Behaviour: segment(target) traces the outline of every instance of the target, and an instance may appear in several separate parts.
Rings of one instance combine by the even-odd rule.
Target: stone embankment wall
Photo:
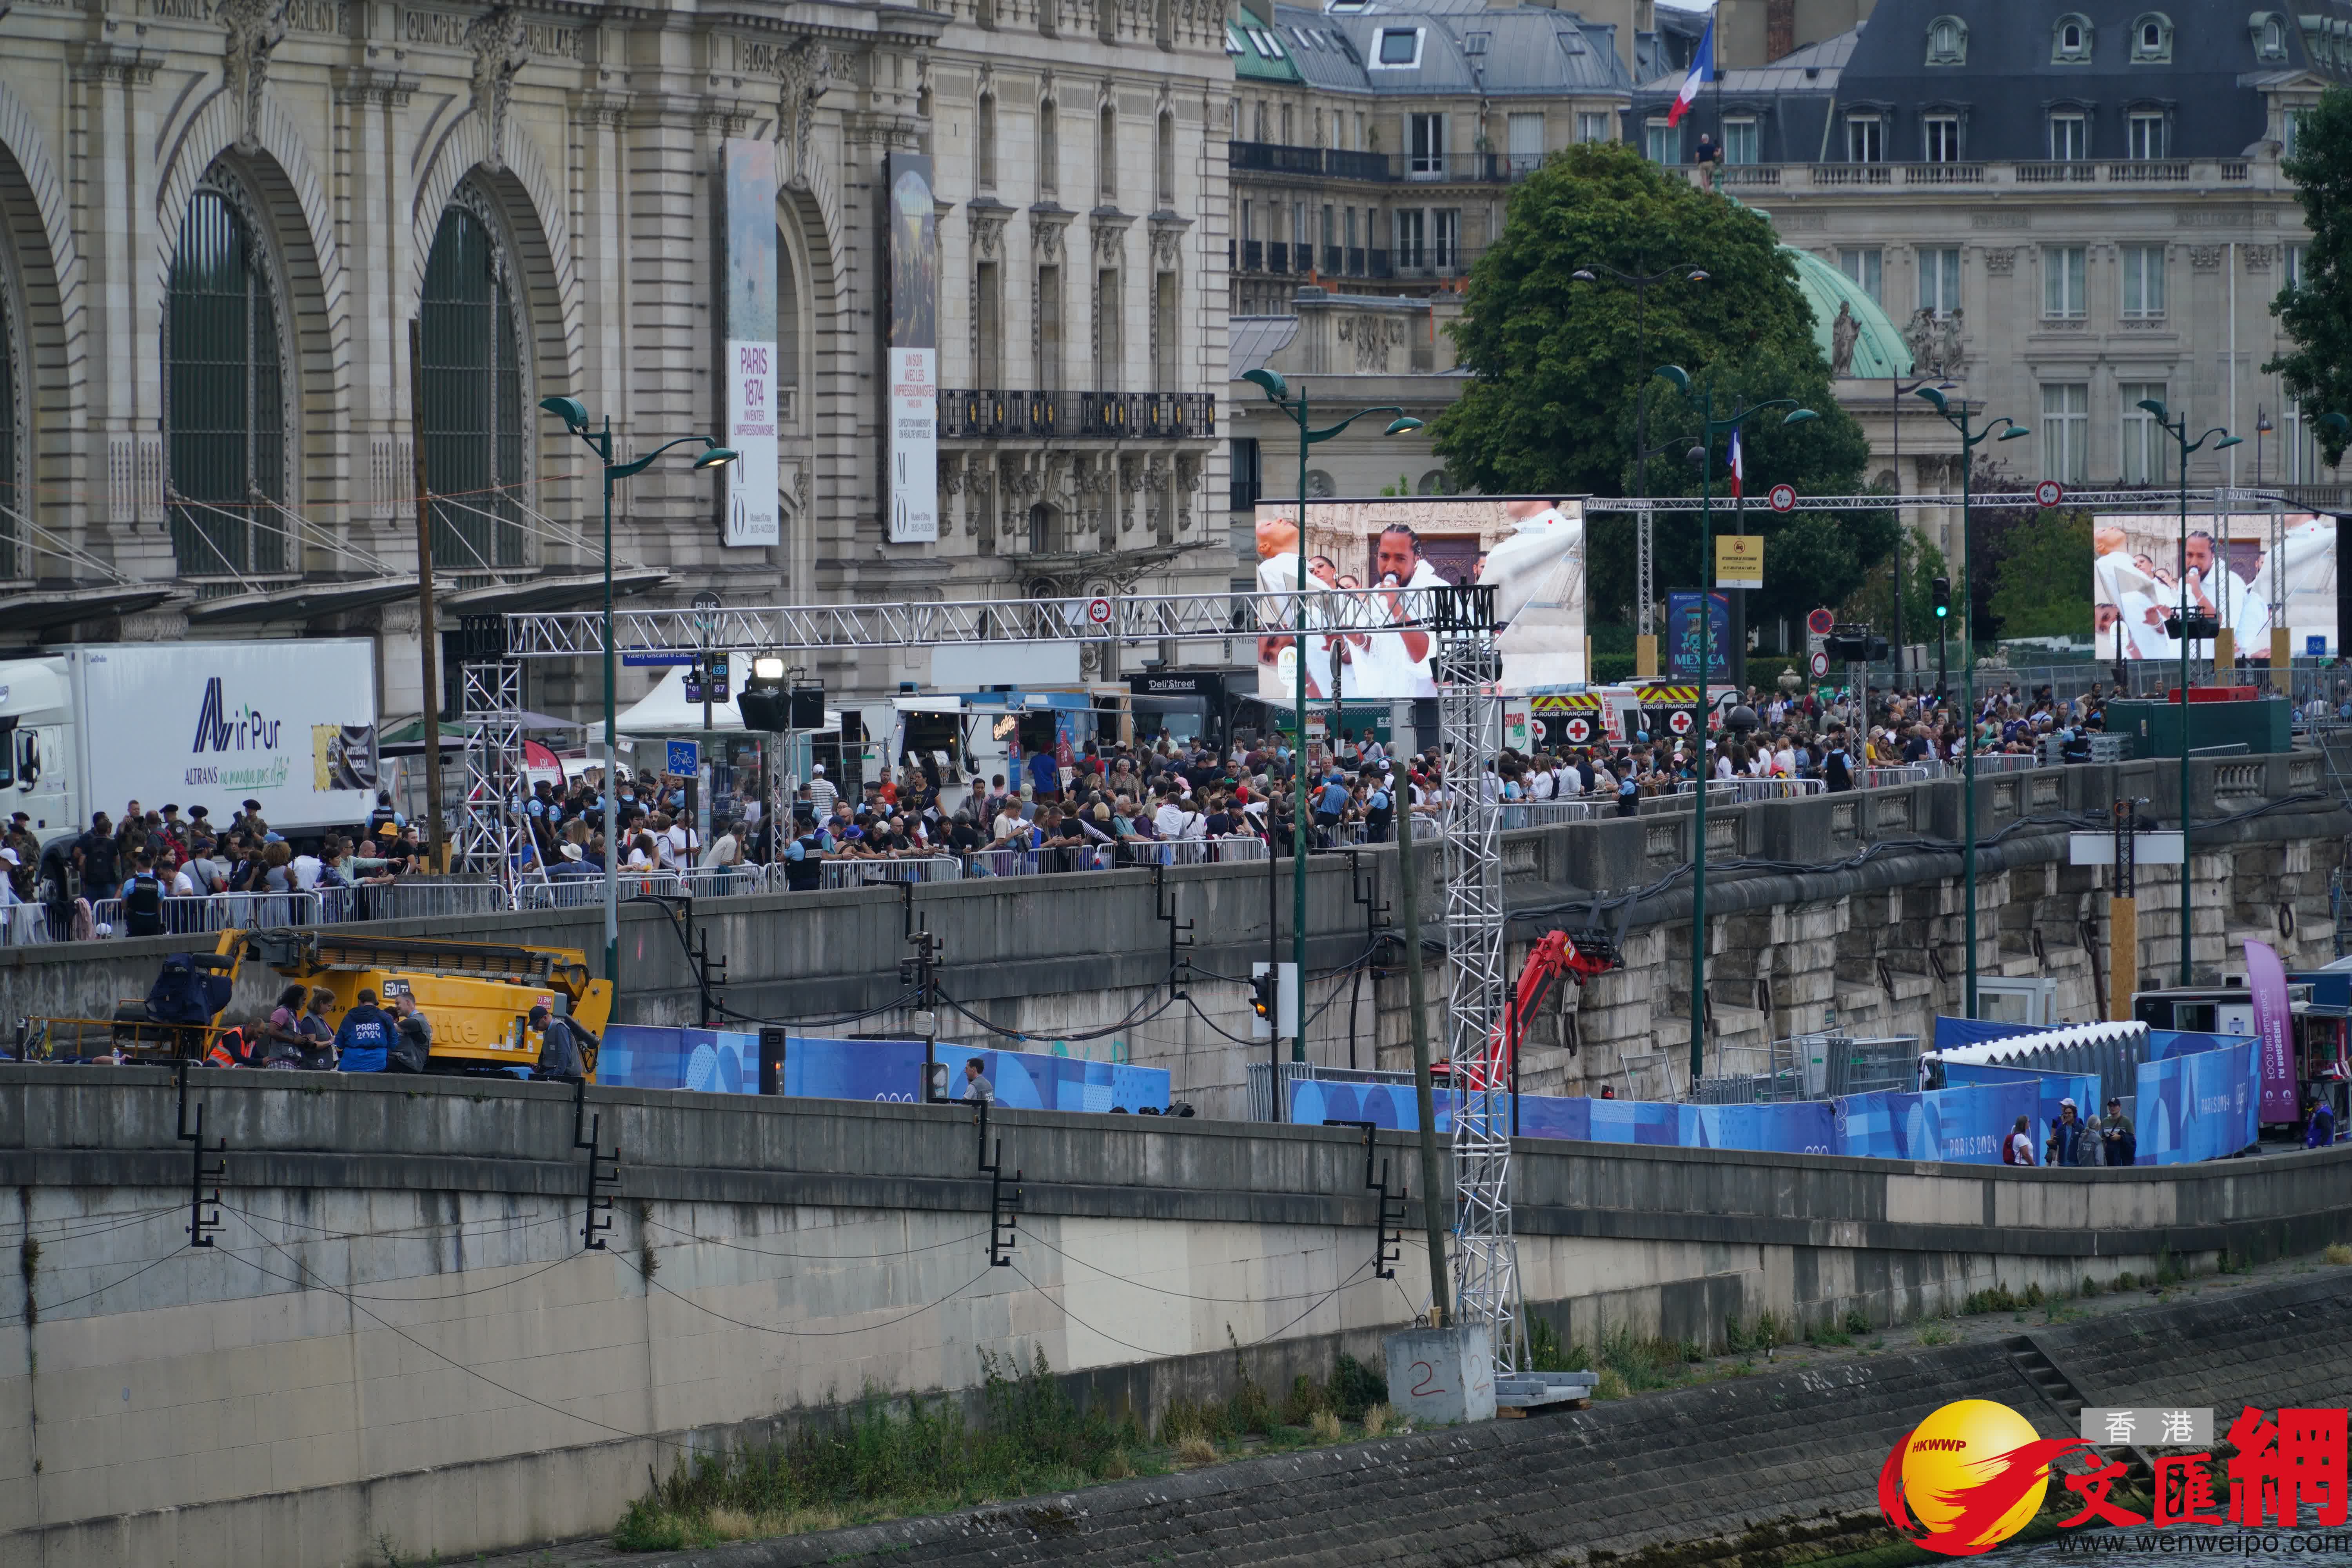
[[[720,1000],[732,1012],[835,1033],[906,1034],[898,968],[911,921],[944,938],[943,987],[966,1010],[941,1015],[950,1040],[1004,1044],[971,1019],[1025,1037],[1023,1047],[1167,1067],[1179,1095],[1211,1117],[1245,1117],[1244,1065],[1266,1048],[1249,1044],[1248,965],[1268,955],[1269,901],[1281,957],[1290,955],[1290,870],[1239,865],[1090,874],[703,900],[692,919],[729,965]],[[1961,1013],[1966,965],[1961,785],[1944,782],[1736,807],[1709,816],[1707,1073],[1761,1068],[1769,1041],[1833,1026],[1855,1033],[1927,1035],[1937,1013]],[[1625,968],[1582,989],[1563,987],[1534,1024],[1522,1081],[1528,1091],[1675,1095],[1688,1087],[1690,889],[1686,871],[1693,817],[1686,810],[1505,834],[1514,970],[1532,940],[1557,925],[1623,925]],[[2174,822],[2178,769],[2146,762],[1989,776],[1977,783],[1979,973],[2055,976],[2065,1017],[2095,1016],[2105,983],[2107,871],[2067,864],[2067,821],[2130,795]],[[2271,940],[2293,967],[2334,957],[2327,890],[2352,821],[2330,794],[2315,752],[2193,763],[2197,853],[2189,868],[2197,968],[2242,972],[2244,939]],[[1402,943],[1394,939],[1395,849],[1315,857],[1308,881],[1310,991],[1309,1058],[1330,1066],[1410,1067]],[[71,947],[0,949],[0,1021],[39,1013],[107,1016],[115,998],[143,995],[159,958],[186,940],[144,939]],[[622,1020],[694,1024],[703,1016],[679,930],[660,908],[624,909]],[[371,929],[601,950],[600,910],[392,923]],[[2175,867],[2142,868],[2138,932],[2146,984],[2177,976],[2181,879]],[[1435,847],[1417,850],[1428,936],[1437,938],[1443,902]],[[1188,1003],[1170,1001],[1172,921],[1190,921]],[[251,963],[239,979],[239,1011],[266,1010],[278,977]],[[1430,956],[1433,995],[1444,996],[1443,963]],[[811,1022],[879,1009],[875,1016],[835,1026]]]
[[[0,1243],[19,1263],[0,1294],[0,1560],[68,1568],[234,1557],[253,1568],[358,1561],[381,1532],[445,1557],[604,1530],[652,1468],[865,1389],[967,1391],[980,1381],[982,1352],[1027,1363],[1039,1351],[1081,1391],[1156,1419],[1172,1399],[1218,1393],[1240,1343],[1263,1384],[1328,1369],[1336,1348],[1365,1357],[1426,1303],[1426,1259],[1409,1246],[1393,1281],[1373,1277],[1377,1212],[1350,1131],[1032,1112],[992,1119],[1024,1194],[1009,1267],[988,1259],[989,1193],[970,1115],[950,1108],[593,1089],[599,1147],[621,1163],[604,1250],[582,1248],[590,1169],[570,1096],[555,1085],[201,1071],[189,1075],[226,1170],[214,1247],[187,1247],[193,1160],[163,1070],[0,1066]],[[2025,1171],[1669,1149],[1527,1142],[1514,1170],[1522,1277],[1531,1307],[1587,1344],[1612,1331],[1716,1342],[1728,1320],[1890,1321],[1948,1310],[1994,1284],[2020,1292],[2235,1256],[2305,1252],[2352,1235],[2340,1195],[2352,1149],[2159,1171]],[[1410,1143],[1387,1135],[1381,1152],[1411,1170]]]
[[[2038,1351],[2095,1406],[2214,1407],[2218,1431],[2245,1405],[2341,1406],[2352,1398],[2352,1301],[2337,1271],[2325,1276],[1944,1349],[1891,1352],[1826,1368],[1756,1376],[1598,1405],[1582,1412],[1441,1431],[1230,1465],[946,1515],[640,1561],[653,1568],[808,1568],[829,1563],[906,1557],[941,1568],[1021,1568],[1028,1563],[1315,1563],[1549,1568],[1612,1563],[1765,1568],[1890,1543],[1874,1492],[1888,1451],[1930,1412],[1954,1399],[1988,1398],[2019,1410],[2044,1436],[2074,1437],[2074,1410],[2055,1404],[2020,1363]]]

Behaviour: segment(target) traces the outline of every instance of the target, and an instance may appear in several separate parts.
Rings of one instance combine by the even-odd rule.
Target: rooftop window
[[[2054,63],[2083,62],[2091,58],[2095,32],[2088,18],[2079,14],[2071,14],[2060,18],[2053,28],[2052,58]]]
[[[1392,27],[1381,30],[1373,65],[1378,68],[1416,68],[1420,63],[1423,33],[1419,28]]]
[[[1956,16],[1945,16],[1937,18],[1930,24],[1927,33],[1927,63],[1931,66],[1955,66],[1966,64],[1967,29],[1965,23]]]
[[[2147,13],[2134,22],[2132,57],[2133,63],[2168,63],[2171,58],[2172,23],[2161,13]]]

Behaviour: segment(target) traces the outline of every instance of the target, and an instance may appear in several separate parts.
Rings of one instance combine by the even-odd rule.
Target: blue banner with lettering
[[[2143,1165],[2181,1163],[2230,1157],[2259,1139],[2260,1044],[2246,1037],[2215,1049],[2143,1062],[2137,1069],[2136,1118],[2137,1163]]]
[[[1171,1078],[1167,1070],[1111,1062],[941,1044],[936,1058],[950,1067],[949,1094],[960,1098],[964,1091],[964,1061],[978,1058],[1002,1107],[1088,1111],[1167,1110]],[[757,1036],[745,1032],[643,1026],[614,1026],[604,1033],[596,1081],[604,1086],[757,1094],[759,1086]],[[919,1100],[924,1051],[922,1041],[847,1040],[794,1036],[787,1038],[782,1089],[786,1096],[901,1101]]]
[[[1577,1097],[1522,1096],[1518,1107],[1521,1137],[1804,1153],[1831,1153],[1833,1135],[1830,1105],[1818,1101],[1758,1105],[1705,1106]],[[1315,1126],[1327,1121],[1371,1121],[1381,1128],[1411,1131],[1418,1127],[1415,1092],[1412,1085],[1301,1080],[1292,1085],[1291,1121]],[[1450,1132],[1456,1094],[1442,1089],[1433,1093],[1438,1131]],[[1509,1096],[1500,1100],[1507,1117]]]
[[[1669,592],[1666,622],[1666,669],[1671,679],[1695,681],[1699,676],[1702,595],[1695,591]],[[1706,680],[1718,682],[1730,679],[1733,633],[1730,602],[1727,593],[1715,592],[1706,595]]]
[[[2023,1079],[1918,1092],[1883,1091],[1840,1098],[1834,1103],[1838,1153],[1859,1156],[1955,1163],[2000,1163],[2000,1144],[2022,1115],[2032,1127],[2039,1106],[2040,1086]]]

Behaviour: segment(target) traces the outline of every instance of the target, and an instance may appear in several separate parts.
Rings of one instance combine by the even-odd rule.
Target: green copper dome
[[[1875,300],[1835,266],[1803,249],[1783,244],[1779,248],[1794,262],[1798,284],[1814,315],[1814,337],[1825,361],[1835,365],[1833,329],[1842,304],[1848,310],[1857,328],[1848,376],[1884,379],[1910,374],[1914,357],[1896,327]]]

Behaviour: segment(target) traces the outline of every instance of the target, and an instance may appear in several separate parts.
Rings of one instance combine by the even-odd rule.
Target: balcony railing
[[[1540,165],[1540,158],[1496,153],[1383,153],[1235,141],[1229,143],[1230,169],[1236,174],[1257,173],[1313,178],[1388,183],[1439,183],[1507,184],[1526,177]]]
[[[1200,393],[1134,393],[944,389],[938,395],[940,436],[950,439],[1036,438],[1066,436],[1099,438],[1160,440],[1215,437],[1215,396]]]
[[[2236,159],[2207,160],[2164,159],[2119,161],[2094,160],[2014,163],[1871,163],[1728,165],[1722,171],[1726,186],[1827,190],[1903,186],[1990,188],[2050,186],[2137,187],[2160,185],[2195,189],[2229,185],[2239,188],[2258,184],[2284,190],[2273,165]]]

